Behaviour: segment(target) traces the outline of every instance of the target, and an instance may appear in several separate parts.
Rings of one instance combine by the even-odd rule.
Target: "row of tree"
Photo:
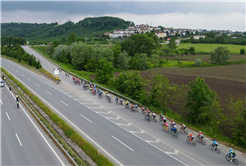
[[[1,54],[6,56],[14,58],[18,60],[18,62],[24,61],[30,65],[31,66],[36,67],[36,69],[42,68],[41,64],[39,60],[40,59],[36,60],[36,57],[25,52],[23,48],[19,45],[18,44],[16,45],[12,45],[14,46],[9,45],[6,47],[1,47]]]
[[[18,45],[16,44],[22,45],[26,44],[26,40],[22,37],[7,36],[6,37],[2,36],[1,39],[1,43],[2,47],[5,45],[10,45],[8,44],[12,45],[10,44],[14,45]]]

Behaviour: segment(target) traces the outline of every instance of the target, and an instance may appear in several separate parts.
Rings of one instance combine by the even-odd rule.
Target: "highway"
[[[224,157],[227,149],[222,150],[222,154],[217,154],[209,150],[207,145],[197,145],[197,147],[192,147],[185,142],[186,136],[180,134],[178,141],[162,131],[160,123],[149,123],[145,121],[142,114],[137,113],[133,114],[126,110],[121,106],[117,105],[114,103],[107,103],[105,98],[100,100],[97,96],[93,96],[87,91],[82,90],[82,87],[74,85],[71,78],[69,79],[65,77],[64,73],[58,76],[62,79],[62,84],[56,85],[55,83],[43,78],[23,69],[15,64],[6,60],[2,60],[2,65],[13,74],[15,75],[27,85],[48,103],[50,107],[69,123],[85,137],[90,142],[114,162],[118,165],[203,165],[230,165],[231,163],[227,162]],[[40,57],[42,67],[47,66],[46,70],[53,71],[54,66]],[[35,56],[39,57],[39,55],[29,48],[24,48],[30,52],[32,51]],[[244,160],[242,157],[240,164],[244,165]],[[17,74],[16,69],[23,70]],[[54,96],[56,96],[56,100],[54,100]],[[24,72],[23,76],[20,74]]]
[[[5,85],[5,87],[1,89],[1,152],[1,165],[70,165],[70,164],[62,153],[50,139],[32,116],[23,106],[22,108],[22,103],[20,101],[20,107],[18,110],[16,103],[13,93],[8,90]]]

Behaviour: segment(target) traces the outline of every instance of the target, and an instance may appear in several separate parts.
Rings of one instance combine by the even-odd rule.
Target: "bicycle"
[[[135,114],[135,108],[131,108],[131,112],[134,112]]]
[[[220,151],[219,146],[215,147],[214,147],[212,143],[209,145],[210,150],[214,151],[219,154],[221,153],[221,149]]]
[[[168,126],[164,126],[162,127],[163,131],[167,131],[165,132],[169,133],[169,129]]]
[[[109,97],[108,100],[109,103],[111,103],[111,97]]]
[[[190,144],[195,147],[196,146],[196,142],[192,141],[191,141],[189,136],[188,135],[186,141],[189,145]]]
[[[196,138],[196,142],[198,142],[204,145],[206,144],[206,142],[202,137],[201,140],[199,134]]]
[[[145,120],[150,122],[150,117],[145,115]]]
[[[177,139],[178,139],[178,132],[177,130],[174,134],[174,131],[171,132],[172,136],[173,137]]]
[[[125,104],[125,109],[129,109],[129,104]]]
[[[227,154],[225,157],[225,159],[229,162],[231,159],[231,154]],[[237,164],[238,166],[239,162],[237,159],[233,158],[232,161],[236,166]]]
[[[153,122],[157,122],[156,117],[153,117],[152,115],[152,120]]]
[[[179,129],[180,133],[184,133],[186,136],[188,133],[186,129],[182,129],[182,127]]]

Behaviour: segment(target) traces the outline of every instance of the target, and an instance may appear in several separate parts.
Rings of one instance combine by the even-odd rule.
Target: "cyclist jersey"
[[[191,134],[189,134],[189,137],[192,138],[194,136]]]
[[[174,131],[178,130],[174,127],[171,129]]]
[[[213,141],[213,144],[217,145],[218,143],[215,141]]]

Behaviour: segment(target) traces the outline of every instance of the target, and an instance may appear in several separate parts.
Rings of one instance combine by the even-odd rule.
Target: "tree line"
[[[22,37],[7,36],[6,37],[2,36],[1,39],[1,46],[3,47],[5,45],[10,45],[8,44],[12,45],[10,44],[15,45],[17,44],[22,45],[26,44],[26,39],[25,39]]]
[[[39,58],[37,61],[36,57],[25,52],[23,48],[19,45],[18,44],[14,45],[11,46],[10,43],[9,45],[5,47],[1,47],[1,54],[6,56],[14,58],[18,60],[18,62],[24,61],[24,62],[28,63],[28,65],[35,67],[37,69],[42,68],[41,64],[39,60]]]

